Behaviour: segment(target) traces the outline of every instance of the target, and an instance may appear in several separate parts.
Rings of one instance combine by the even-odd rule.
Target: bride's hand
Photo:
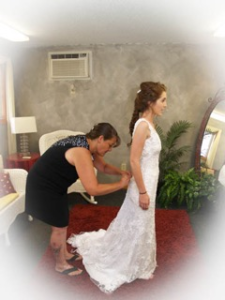
[[[143,210],[147,210],[149,208],[150,202],[150,198],[148,194],[147,193],[145,194],[140,194],[139,197],[139,205]]]

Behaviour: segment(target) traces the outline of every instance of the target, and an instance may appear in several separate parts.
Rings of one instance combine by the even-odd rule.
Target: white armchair
[[[59,130],[52,132],[42,135],[39,140],[39,150],[41,155],[53,144],[58,141],[71,135],[75,135],[84,134],[83,132],[74,131],[66,130]],[[89,197],[85,194],[86,192],[79,178],[76,182],[71,185],[68,189],[68,193],[75,192],[80,193],[86,201],[87,201],[92,204],[98,204],[93,195]],[[96,174],[97,174],[97,170],[95,169]]]
[[[10,180],[18,196],[11,202],[2,209],[0,211],[0,235],[4,234],[5,235],[6,245],[10,246],[10,241],[8,233],[8,231],[11,225],[19,214],[25,211],[25,190],[27,174],[28,174],[26,170],[20,169],[3,169],[5,170],[3,171],[8,173],[10,177]]]

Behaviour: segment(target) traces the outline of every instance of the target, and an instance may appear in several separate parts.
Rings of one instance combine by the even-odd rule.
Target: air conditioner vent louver
[[[83,52],[70,53],[72,52],[61,52],[49,53],[49,67],[50,79],[57,80],[73,80],[90,79],[91,77],[91,52],[85,52],[81,51]]]
[[[72,60],[60,61],[58,60],[54,62],[53,77],[87,77],[87,75],[86,70],[87,70],[85,62],[80,60]]]

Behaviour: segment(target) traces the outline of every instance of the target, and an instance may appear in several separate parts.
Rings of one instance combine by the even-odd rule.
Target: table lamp
[[[15,117],[11,118],[11,132],[14,134],[20,134],[20,155],[24,158],[30,158],[29,144],[28,133],[37,132],[36,120],[34,116],[29,116],[31,117]]]

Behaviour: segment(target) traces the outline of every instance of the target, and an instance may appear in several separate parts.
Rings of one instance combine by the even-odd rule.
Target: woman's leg
[[[52,227],[52,232],[50,240],[50,245],[52,249],[55,259],[56,263],[55,268],[56,271],[61,272],[72,268],[72,267],[67,261],[66,252],[67,254],[66,245],[66,241],[67,227],[60,228],[56,227]],[[72,276],[80,274],[83,271],[79,269],[68,274]]]

